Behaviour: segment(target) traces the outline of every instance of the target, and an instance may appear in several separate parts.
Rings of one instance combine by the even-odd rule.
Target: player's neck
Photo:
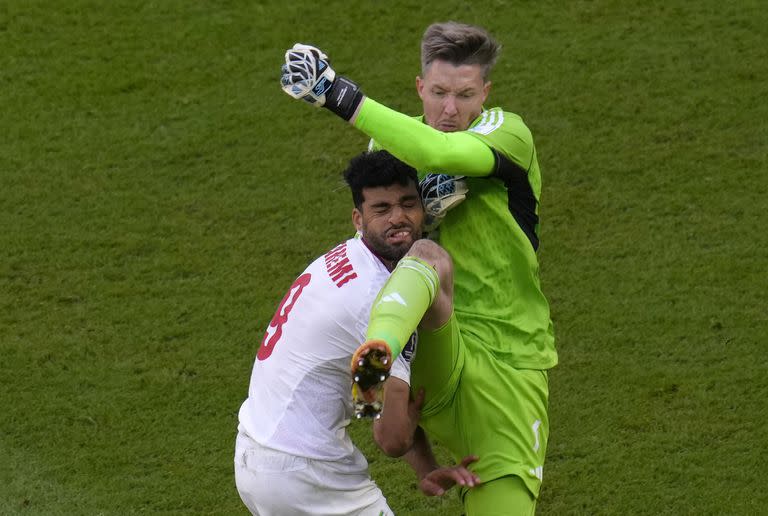
[[[391,271],[395,268],[396,263],[383,257],[372,248],[368,243],[365,238],[366,237],[361,237],[361,240],[368,249],[387,269],[387,270]]]

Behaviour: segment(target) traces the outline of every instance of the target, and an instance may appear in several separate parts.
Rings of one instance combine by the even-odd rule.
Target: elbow
[[[374,427],[374,440],[383,453],[390,457],[397,458],[403,455],[412,447],[413,441],[412,435],[404,435],[404,433],[392,432],[388,432],[379,426]]]
[[[388,440],[382,441],[384,442],[377,441],[377,443],[382,452],[386,455],[393,458],[398,458],[404,455],[410,448],[410,446],[404,442],[400,441]]]

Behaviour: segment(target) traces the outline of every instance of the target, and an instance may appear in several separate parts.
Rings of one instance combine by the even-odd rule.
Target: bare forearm
[[[415,400],[411,401],[409,384],[399,378],[392,376],[385,383],[384,392],[385,404],[380,418],[374,421],[373,426],[374,440],[384,453],[392,457],[402,457],[413,445],[413,440],[418,421],[420,408],[423,401],[423,392],[417,393]]]
[[[413,439],[413,444],[409,450],[403,455],[403,459],[412,467],[416,474],[418,479],[422,479],[428,474],[439,467],[433,453],[426,435],[421,427],[417,427]]]

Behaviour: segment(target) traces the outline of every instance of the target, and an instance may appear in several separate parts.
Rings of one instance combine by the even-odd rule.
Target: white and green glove
[[[465,176],[453,176],[445,174],[429,173],[420,182],[419,187],[426,216],[424,229],[428,232],[434,231],[446,216],[447,212],[465,200],[468,193],[468,187],[465,180]]]
[[[297,43],[285,53],[285,63],[282,67],[281,83],[283,91],[294,98],[303,100],[318,107],[325,107],[347,121],[351,119],[364,97],[357,84],[345,77],[337,75],[330,65],[328,57],[316,47]]]

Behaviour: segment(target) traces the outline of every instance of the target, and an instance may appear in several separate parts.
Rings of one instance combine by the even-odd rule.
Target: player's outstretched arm
[[[485,176],[493,173],[496,163],[492,149],[478,136],[470,131],[463,131],[446,133],[439,131],[416,119],[398,112],[370,98],[365,98],[352,122],[361,131],[372,138],[383,148],[418,170],[427,170],[433,173],[470,176]]]
[[[353,125],[375,140],[393,155],[417,169],[456,175],[487,176],[494,170],[495,158],[490,148],[480,139],[468,132],[443,133],[421,122],[367,98],[353,81],[336,73],[325,53],[315,47],[298,43],[285,53],[285,62],[282,67],[281,84],[284,91],[293,98],[300,99],[318,107],[325,107]]]

